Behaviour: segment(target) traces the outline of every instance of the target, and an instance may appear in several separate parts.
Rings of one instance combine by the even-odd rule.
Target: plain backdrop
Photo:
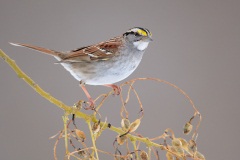
[[[0,0],[0,48],[16,61],[23,71],[45,90],[68,105],[72,105],[80,99],[87,100],[75,79],[59,65],[55,65],[56,60],[49,56],[30,50],[9,45],[8,42],[17,42],[33,44],[61,51],[65,51],[100,42],[121,34],[135,26],[145,27],[152,31],[154,41],[149,46],[140,65],[134,73],[124,81],[139,77],[154,77],[164,79],[177,85],[188,93],[203,116],[203,121],[200,127],[197,143],[199,151],[205,155],[206,159],[213,160],[227,160],[239,159],[239,148],[240,140],[239,135],[240,109],[239,105],[240,85],[240,0],[161,0],[149,1],[143,0],[121,1],[103,0],[99,1],[65,0]],[[47,101],[40,96],[14,73],[10,67],[2,60],[0,60],[0,160],[6,160],[53,159],[53,148],[55,141],[48,138],[63,128],[62,116],[63,111]],[[175,132],[177,137],[191,138],[183,135],[182,130],[183,126],[193,113],[191,106],[181,94],[171,87],[153,82],[138,82],[135,87],[139,93],[144,109],[144,118],[137,132],[147,137],[154,137],[163,133],[166,128],[171,127]],[[116,126],[120,126],[120,104],[119,97],[113,97],[104,105],[101,111],[103,119],[107,118],[110,123]],[[106,130],[97,142],[99,149],[114,152],[112,145],[117,133]],[[86,86],[93,97],[109,91],[110,88],[99,86]],[[133,121],[137,116],[139,109],[134,97],[128,107],[130,114],[130,120]],[[57,151],[59,159],[63,159],[64,151],[64,145],[61,141]],[[80,120],[76,120],[78,127],[87,132],[86,124]],[[101,155],[101,159],[113,159],[112,157]],[[87,143],[91,145],[91,140],[87,138]]]

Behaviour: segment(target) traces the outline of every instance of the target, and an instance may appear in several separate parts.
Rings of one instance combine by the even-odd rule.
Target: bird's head
[[[126,40],[127,41],[134,45],[132,46],[134,47],[141,51],[146,49],[150,41],[151,43],[152,39],[152,35],[150,31],[148,29],[139,27],[135,27],[131,29],[124,33],[123,35]]]

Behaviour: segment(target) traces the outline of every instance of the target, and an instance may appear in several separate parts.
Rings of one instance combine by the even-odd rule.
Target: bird
[[[152,33],[148,29],[140,27],[134,27],[119,36],[110,39],[93,45],[86,46],[69,51],[63,52],[48,49],[28,44],[16,43],[9,43],[12,45],[17,46],[24,47],[38,51],[54,57],[59,61],[55,62],[62,65],[75,79],[79,81],[81,87],[87,97],[90,104],[89,106],[92,107],[94,106],[94,101],[91,97],[85,86],[86,85],[102,85],[113,88],[115,94],[120,94],[121,90],[115,83],[123,80],[133,73],[138,66],[141,61],[145,51],[152,40]]]

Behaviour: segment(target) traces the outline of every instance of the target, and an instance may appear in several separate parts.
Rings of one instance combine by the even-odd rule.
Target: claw
[[[103,86],[111,87],[114,91],[114,95],[119,95],[121,92],[121,88],[119,86],[111,84],[106,84]]]
[[[91,99],[90,98],[88,102],[87,102],[89,105],[83,108],[86,110],[95,110],[94,104],[95,105],[93,100]]]

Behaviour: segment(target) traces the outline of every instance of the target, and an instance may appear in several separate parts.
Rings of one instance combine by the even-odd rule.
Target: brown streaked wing
[[[105,42],[102,42],[96,45],[85,47],[71,51],[67,56],[63,58],[63,61],[72,60],[73,60],[76,58],[80,60],[80,59],[87,60],[106,60],[114,56],[116,53],[118,49],[122,44],[121,38],[119,37],[117,37],[115,38]]]

